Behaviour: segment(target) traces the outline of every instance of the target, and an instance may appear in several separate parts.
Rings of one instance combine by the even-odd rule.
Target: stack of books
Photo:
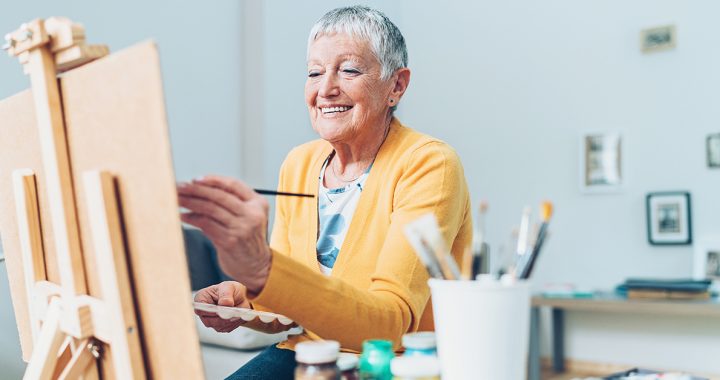
[[[710,288],[713,281],[707,279],[703,280],[681,279],[675,279],[671,280],[663,279],[627,279],[623,284],[619,285],[616,289],[618,293],[623,294],[629,299],[663,299],[686,300],[692,300],[709,299],[711,296]]]
[[[674,372],[660,372],[635,368],[630,370],[617,373],[602,378],[602,380],[708,380],[707,378],[695,377],[687,374]]]

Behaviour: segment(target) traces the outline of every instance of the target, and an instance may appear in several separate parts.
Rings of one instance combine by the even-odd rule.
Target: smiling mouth
[[[339,106],[335,107],[320,107],[321,113],[324,115],[337,114],[345,112],[353,108],[352,106]]]

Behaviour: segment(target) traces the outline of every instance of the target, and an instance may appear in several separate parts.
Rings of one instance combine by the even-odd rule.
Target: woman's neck
[[[350,182],[362,175],[373,162],[389,131],[391,119],[388,119],[380,133],[373,133],[368,139],[352,141],[351,143],[332,143],[335,153],[328,165],[332,176],[338,181],[325,181],[334,185]]]

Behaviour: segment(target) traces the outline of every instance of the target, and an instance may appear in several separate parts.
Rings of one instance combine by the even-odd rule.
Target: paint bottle
[[[297,365],[295,371],[295,380],[340,380],[340,371],[336,363],[339,355],[340,344],[335,341],[312,341],[310,342],[304,342],[297,344],[295,348]]]
[[[402,344],[405,349],[403,356],[437,356],[435,332],[417,332],[403,335],[402,340]]]
[[[337,363],[339,369],[341,373],[341,380],[359,380],[358,367],[359,360],[357,355],[350,353],[340,353]]]
[[[363,342],[363,352],[361,357],[359,366],[360,380],[391,380],[392,376],[390,366],[391,361],[394,357],[394,353],[392,349],[392,342],[388,340],[367,340]]]
[[[392,359],[391,367],[392,373],[394,377],[393,380],[440,380],[440,366],[438,358],[434,356],[413,355],[415,356],[403,356]]]

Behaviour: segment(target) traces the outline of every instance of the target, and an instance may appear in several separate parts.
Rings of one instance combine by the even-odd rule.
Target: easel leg
[[[53,374],[58,358],[58,352],[62,344],[65,335],[60,329],[61,308],[60,301],[55,298],[51,302],[36,345],[33,350],[32,355],[24,376],[22,380],[50,380]]]
[[[75,352],[67,365],[63,370],[58,377],[58,380],[71,380],[80,378],[85,372],[90,363],[94,360],[94,357],[90,351],[91,341],[86,339],[78,343],[76,352]]]
[[[18,169],[13,172],[13,180],[16,209],[18,221],[18,233],[21,245],[22,261],[28,300],[30,323],[33,342],[37,341],[40,329],[40,319],[32,301],[34,284],[47,279],[40,221],[35,174],[29,169]]]
[[[60,374],[70,361],[73,355],[72,337],[66,337],[60,348],[54,372],[53,373],[52,379],[57,379],[60,375]],[[61,327],[62,329],[62,322]]]
[[[96,260],[104,301],[110,314],[113,318],[113,325],[109,326],[112,338],[110,351],[113,359],[114,373],[117,379],[145,379],[145,374],[134,302],[132,297],[126,250],[123,239],[120,211],[118,205],[118,199],[113,176],[107,172],[85,172],[83,178],[87,199]]]

